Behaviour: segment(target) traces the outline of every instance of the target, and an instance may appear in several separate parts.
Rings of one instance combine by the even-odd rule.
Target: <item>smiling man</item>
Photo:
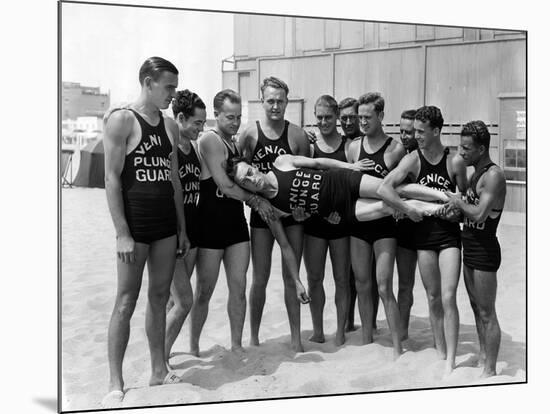
[[[303,130],[285,119],[285,113],[288,102],[289,89],[285,82],[275,77],[269,77],[264,79],[261,85],[263,116],[244,130],[239,140],[239,146],[243,155],[252,160],[253,164],[263,173],[271,171],[273,163],[280,155],[291,154],[309,156],[309,142]],[[249,298],[250,307],[251,345],[259,346],[259,330],[266,298],[266,288],[270,276],[272,251],[275,239],[268,225],[259,215],[252,211],[250,216],[251,238],[251,251],[253,271],[253,279]],[[300,335],[300,310],[299,303],[294,294],[294,282],[287,266],[283,260],[282,265],[282,274],[284,283],[285,303],[289,319],[291,335],[291,346],[294,351],[303,351]],[[303,226],[290,216],[282,220],[283,229],[298,261],[298,268],[302,257],[303,235]]]
[[[443,125],[443,117],[439,108],[432,106],[423,106],[416,112],[414,122],[415,137],[419,148],[404,157],[397,167],[387,175],[377,191],[382,199],[393,207],[403,212],[416,222],[414,244],[417,249],[419,269],[428,299],[431,326],[434,334],[436,349],[440,358],[446,360],[445,372],[450,373],[455,367],[455,358],[458,339],[459,317],[456,301],[456,294],[460,272],[461,256],[460,224],[437,217],[423,217],[413,208],[408,208],[399,198],[395,190],[396,186],[407,180],[414,182],[442,191],[454,191],[457,186],[462,191],[466,189],[466,169],[461,156],[449,157],[449,149],[441,144],[441,132]]]

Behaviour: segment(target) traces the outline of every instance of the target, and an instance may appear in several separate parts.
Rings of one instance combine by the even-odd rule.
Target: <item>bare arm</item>
[[[452,173],[456,184],[460,192],[463,193],[465,192],[468,186],[468,182],[466,170],[466,166],[462,157],[457,153],[451,160]]]
[[[291,149],[295,155],[310,156],[310,147],[311,141],[308,137],[307,133],[302,129],[290,123],[289,128],[289,144],[291,147]]]
[[[497,203],[505,193],[506,189],[506,183],[505,178],[501,171],[497,170],[489,170],[484,177],[483,186],[480,191],[479,202],[477,205],[467,204],[458,194],[446,193],[450,198],[448,204],[452,207],[460,209],[466,217],[476,222],[481,222],[485,221],[492,209],[496,207]]]
[[[105,184],[108,206],[115,229],[117,241],[117,255],[124,262],[133,262],[135,258],[134,250],[135,246],[124,212],[124,207],[122,195],[122,191],[121,174],[124,167],[127,146],[127,142],[132,133],[134,118],[128,111],[116,111],[107,119],[104,132],[105,172]]]
[[[377,193],[383,201],[395,209],[403,212],[414,221],[420,221],[423,215],[412,206],[404,202],[400,197],[397,188],[400,184],[404,182],[408,175],[414,171],[416,162],[416,155],[410,154],[403,158],[399,164],[384,178],[378,188]]]
[[[273,235],[277,241],[281,249],[281,253],[284,261],[296,285],[297,296],[299,301],[304,304],[310,302],[310,299],[299,277],[299,271],[298,262],[293,249],[287,238],[280,220],[276,219],[268,222],[269,227]]]
[[[174,191],[174,200],[178,224],[178,243],[177,256],[185,256],[190,246],[186,231],[186,225],[184,211],[183,192],[179,175],[179,169],[177,153],[178,149],[177,143],[178,143],[179,130],[175,121],[170,118],[165,118],[165,122],[166,128],[172,142],[172,151],[170,155],[171,159],[170,165],[171,173],[171,180]]]
[[[224,145],[215,133],[211,132],[204,135],[199,143],[199,147],[201,155],[214,181],[220,190],[226,196],[238,200],[247,202],[253,199],[256,203],[254,207],[265,222],[274,217],[273,209],[270,203],[263,198],[249,192],[243,189],[227,176],[224,167],[226,161],[224,153],[225,149]]]
[[[292,161],[293,165],[298,168],[302,167],[316,169],[324,169],[337,168],[350,169],[358,171],[366,170],[371,168],[373,161],[365,159],[358,161],[354,163],[345,162],[333,159],[325,158],[312,158],[300,156],[293,156]]]
[[[252,160],[254,148],[255,148],[255,144],[257,140],[254,133],[256,130],[256,126],[249,125],[243,132],[239,137],[237,145],[241,154],[249,160]]]

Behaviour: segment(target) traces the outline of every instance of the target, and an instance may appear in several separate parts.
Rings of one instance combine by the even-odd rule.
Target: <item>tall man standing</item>
[[[269,77],[264,79],[261,86],[262,106],[265,115],[244,130],[239,140],[239,146],[244,156],[248,157],[257,168],[263,173],[269,172],[275,159],[282,154],[289,154],[309,156],[309,142],[303,130],[285,119],[285,113],[288,102],[289,89],[285,82],[275,77]],[[274,242],[274,237],[266,222],[256,212],[251,212],[250,222],[251,232],[251,249],[253,272],[253,278],[249,299],[250,307],[251,345],[259,346],[259,331],[265,300],[267,284],[270,276],[272,251]],[[289,320],[291,333],[291,348],[296,351],[303,351],[300,334],[300,305],[295,294],[295,285],[287,266],[283,260],[282,269],[285,303]],[[284,230],[297,258],[299,264],[302,256],[303,242],[303,226],[290,217],[282,220]]]
[[[471,305],[474,313],[480,345],[479,366],[483,366],[482,378],[496,375],[496,361],[500,343],[501,333],[495,309],[497,283],[496,274],[501,262],[501,253],[496,232],[503,208],[506,194],[506,180],[502,169],[492,161],[489,154],[490,134],[485,124],[481,121],[473,121],[465,124],[461,132],[460,154],[467,166],[473,166],[475,170],[469,180],[465,202],[458,194],[446,193],[450,198],[447,207],[460,209],[464,216],[464,225],[462,231],[464,278]]]
[[[397,298],[400,316],[401,341],[408,339],[408,330],[411,308],[413,304],[413,291],[415,280],[415,273],[417,262],[417,255],[414,243],[414,222],[408,218],[405,217],[397,221],[396,228],[397,241],[396,262],[398,273],[398,294]],[[416,109],[409,109],[402,112],[400,120],[400,136],[401,142],[407,153],[411,153],[419,147],[414,135],[414,118],[416,113]]]
[[[399,312],[393,290],[393,272],[396,248],[395,222],[393,217],[385,217],[380,219],[357,224],[354,228],[351,239],[351,259],[356,281],[359,308],[362,325],[363,344],[373,342],[373,326],[372,322],[373,306],[371,299],[372,260],[373,252],[376,260],[376,277],[378,284],[378,291],[384,307],[392,338],[394,357],[398,357],[402,352],[401,342],[399,332]],[[385,134],[382,125],[385,101],[379,93],[367,93],[359,98],[358,114],[361,129],[365,136],[350,145],[349,154],[351,163],[363,159],[368,159],[374,162],[373,169],[365,173],[383,179],[399,162],[405,154],[405,150],[401,144]]]
[[[125,109],[118,109],[110,113],[105,121],[105,185],[108,204],[116,233],[117,265],[117,293],[108,333],[108,355],[110,372],[109,391],[101,403],[105,407],[116,406],[124,397],[124,384],[122,374],[122,364],[130,333],[130,320],[136,305],[146,262],[149,273],[148,302],[146,312],[146,331],[150,350],[152,371],[149,384],[154,385],[176,382],[180,379],[168,370],[165,363],[165,313],[176,257],[178,225],[179,221],[179,252],[184,254],[189,245],[185,230],[182,193],[177,170],[176,148],[179,129],[173,120],[162,116],[160,109],[167,109],[174,95],[178,82],[178,71],[172,63],[160,57],[151,57],[144,62],[139,71],[141,90],[139,98]]]
[[[269,202],[240,188],[226,175],[225,168],[226,160],[240,154],[234,138],[238,131],[241,123],[241,98],[234,90],[226,89],[217,93],[213,101],[216,126],[199,138],[199,151],[201,155],[201,175],[199,205],[200,234],[197,243],[199,248],[196,262],[197,281],[194,302],[191,312],[191,352],[199,357],[199,339],[208,314],[208,306],[219,276],[220,265],[223,260],[227,281],[229,294],[227,306],[231,335],[231,350],[242,351],[242,333],[244,324],[246,307],[246,275],[250,258],[250,252],[248,228],[244,214],[243,201],[260,212],[265,221],[274,214]]]
[[[339,117],[340,125],[345,137],[350,143],[354,140],[362,136],[358,115],[358,103],[355,98],[347,97],[340,101],[338,105],[339,111]],[[355,283],[355,277],[352,269],[350,272],[350,297],[346,325],[346,331],[351,331],[355,330],[354,320],[355,312],[355,306],[357,294]],[[379,302],[378,287],[376,280],[376,267],[374,257],[372,263],[372,286],[373,316],[373,326],[376,330],[376,320]]]
[[[466,189],[466,169],[461,156],[449,157],[449,150],[441,142],[441,131],[444,124],[440,109],[434,106],[423,106],[416,112],[414,122],[415,136],[419,146],[418,150],[405,156],[398,166],[386,176],[378,191],[383,200],[395,208],[403,212],[416,222],[414,243],[417,249],[419,269],[429,302],[430,320],[439,357],[446,360],[445,372],[449,373],[454,369],[458,338],[459,318],[456,297],[461,261],[461,245],[459,224],[436,217],[422,217],[415,208],[408,208],[398,197],[395,187],[407,179],[443,191],[454,191],[456,185],[462,191]]]

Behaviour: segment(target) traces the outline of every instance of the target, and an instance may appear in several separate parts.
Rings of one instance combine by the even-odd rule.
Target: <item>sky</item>
[[[86,86],[100,87],[102,93],[111,93],[111,104],[134,101],[139,94],[138,72],[142,63],[150,56],[160,56],[172,62],[180,72],[178,90],[187,88],[199,94],[209,108],[215,94],[222,88],[221,61],[233,54],[233,13],[202,12],[131,7],[63,3],[62,8],[61,28],[62,32],[62,80],[81,83]]]

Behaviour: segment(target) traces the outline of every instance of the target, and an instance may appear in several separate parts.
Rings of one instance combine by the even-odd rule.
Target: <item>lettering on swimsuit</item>
[[[268,144],[258,150],[255,154],[252,161],[253,165],[261,171],[266,172],[272,170],[272,163],[274,159],[281,155],[287,154],[286,149],[276,145],[272,145]],[[268,158],[269,155],[273,155],[277,155],[272,160]]]
[[[485,221],[481,222],[476,222],[466,217],[464,217],[464,225],[467,227],[478,230],[484,230],[485,228]],[[479,203],[479,198],[474,195],[474,193],[471,188],[468,188],[466,195],[466,200],[468,204],[475,205],[477,206]]]
[[[446,191],[450,189],[451,183],[448,179],[436,173],[432,173],[423,177],[419,182],[421,184],[442,191]]]
[[[319,206],[319,196],[320,184],[322,176],[319,174],[306,173],[302,171],[298,171],[294,179],[292,180],[290,189],[289,198],[290,203],[289,204],[291,211],[301,206],[307,212],[311,214],[317,213]]]
[[[381,165],[377,163],[376,163],[374,167],[374,171],[381,175],[383,177],[384,177],[390,172],[387,170]]]
[[[152,148],[162,146],[162,141],[160,136],[153,134],[148,136],[149,141],[143,141],[140,145],[134,152],[142,156],[134,156],[134,163],[136,178],[137,181],[142,182],[162,182],[171,180],[170,163],[170,159],[162,156],[148,156],[147,154]]]

